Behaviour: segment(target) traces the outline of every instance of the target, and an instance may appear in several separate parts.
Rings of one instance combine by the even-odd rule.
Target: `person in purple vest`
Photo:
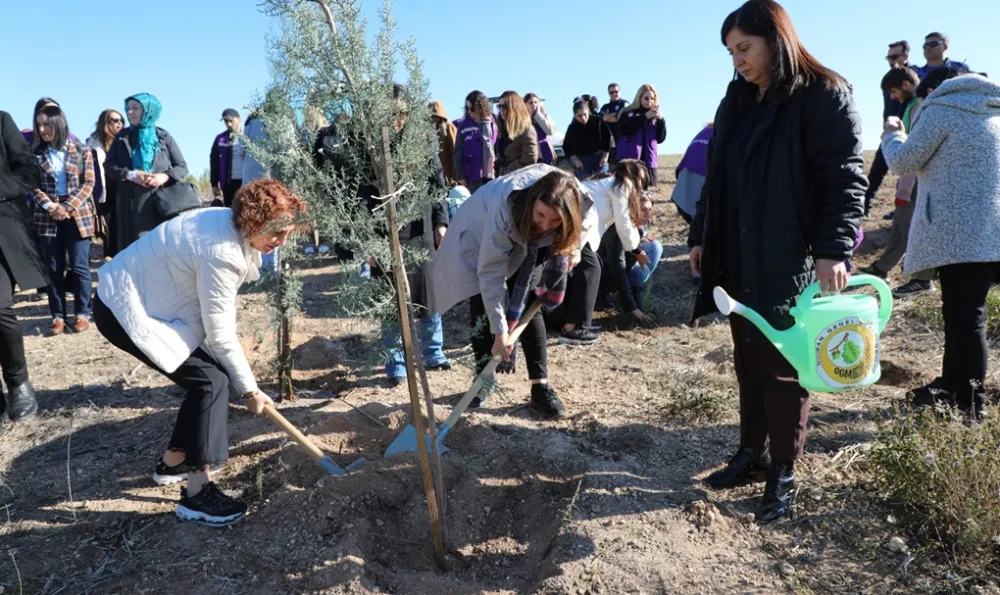
[[[676,177],[677,181],[672,194],[671,199],[675,204],[682,219],[689,224],[696,213],[696,204],[699,198],[705,181],[708,145],[714,131],[714,123],[710,122],[696,136],[689,145],[681,161],[676,168]]]
[[[658,144],[666,140],[666,125],[659,107],[657,90],[650,83],[640,86],[633,102],[619,113],[618,122],[621,136],[616,149],[616,160],[631,159],[640,159],[650,171],[650,186],[656,186],[658,165],[657,156]]]
[[[494,147],[498,137],[498,132],[489,101],[485,94],[477,90],[472,92],[466,97],[464,118],[456,123],[457,133],[453,157],[458,178],[457,183],[468,188],[470,192],[474,192],[494,177],[495,160]]]
[[[227,130],[217,135],[213,143],[210,155],[210,178],[213,194],[216,200],[214,206],[231,206],[236,193],[242,185],[242,176],[243,166],[246,154],[246,146],[239,140],[242,133],[242,124],[241,117],[237,110],[230,108],[223,111],[222,119],[225,123]],[[217,204],[221,197],[223,204]]]
[[[551,142],[547,137],[555,132],[555,126],[551,117],[547,114],[542,101],[535,93],[527,93],[524,98],[532,118],[533,125],[537,135],[540,152],[539,158],[539,162],[551,165],[555,159],[555,154]]]

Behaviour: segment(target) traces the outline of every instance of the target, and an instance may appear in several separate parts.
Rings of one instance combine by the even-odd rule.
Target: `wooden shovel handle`
[[[445,423],[450,430],[464,413],[472,399],[478,394],[484,384],[484,379],[494,375],[496,368],[503,359],[500,355],[494,354],[491,360],[480,374],[476,377],[475,381],[455,407]],[[535,301],[527,310],[517,326],[509,335],[510,342],[515,344],[526,327],[541,308],[541,301]]]
[[[307,450],[314,459],[321,460],[325,457],[324,453],[307,437],[303,434],[294,426],[271,405],[265,405],[264,409],[264,413],[269,417],[300,445]]]

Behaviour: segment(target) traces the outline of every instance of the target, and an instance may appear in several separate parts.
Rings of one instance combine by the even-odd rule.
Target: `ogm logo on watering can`
[[[877,369],[880,359],[880,347],[874,321],[866,322],[857,317],[843,318],[827,327],[816,337],[817,372],[821,379],[833,388],[847,388],[864,383]]]

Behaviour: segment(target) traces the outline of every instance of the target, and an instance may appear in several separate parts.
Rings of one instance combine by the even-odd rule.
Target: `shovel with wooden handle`
[[[492,382],[492,377],[502,358],[499,354],[494,354],[491,360],[477,377],[472,385],[456,405],[447,419],[438,429],[437,437],[439,449],[442,454],[448,451],[443,442],[449,431],[460,419],[473,399],[477,396],[488,381]],[[397,436],[385,451],[384,457],[410,452],[417,452],[417,432],[411,423]],[[527,310],[519,323],[509,335],[510,344],[514,344],[519,338],[528,324],[541,308],[541,301],[536,300]]]
[[[342,475],[365,461],[363,456],[344,468],[338,466],[329,455],[325,455],[308,437],[303,434],[271,405],[265,405],[263,412],[309,453],[312,458],[318,462],[323,469],[334,475]]]

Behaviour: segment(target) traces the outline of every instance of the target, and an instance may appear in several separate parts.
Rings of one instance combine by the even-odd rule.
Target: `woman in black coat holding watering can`
[[[720,37],[730,53],[737,73],[717,111],[715,133],[710,143],[706,181],[689,234],[691,269],[702,276],[694,318],[716,311],[711,291],[718,285],[781,331],[793,325],[789,310],[803,290],[818,277],[824,291],[839,291],[848,284],[844,260],[850,256],[863,213],[864,194],[868,183],[863,174],[861,126],[847,83],[838,74],[824,67],[803,47],[785,10],[773,0],[751,0],[726,18]],[[730,319],[734,343],[734,362],[740,389],[741,440],[739,450],[724,468],[711,474],[705,481],[714,488],[731,488],[749,481],[758,472],[766,470],[767,484],[756,515],[758,522],[772,522],[789,512],[797,491],[793,463],[804,447],[810,394],[798,384],[796,371],[758,329],[738,315]],[[770,453],[764,445],[770,438]]]

